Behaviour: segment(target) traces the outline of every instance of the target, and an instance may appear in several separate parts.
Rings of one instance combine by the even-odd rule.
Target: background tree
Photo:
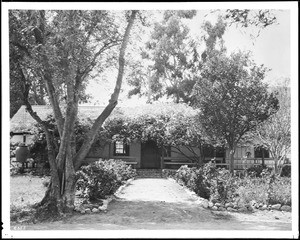
[[[150,40],[146,43],[145,48],[141,53],[143,61],[148,61],[147,66],[141,64],[137,65],[134,65],[135,67],[130,75],[129,84],[134,87],[129,93],[129,95],[140,94],[148,95],[148,101],[158,100],[160,98],[164,96],[170,97],[177,103],[181,101],[186,102],[192,101],[191,96],[191,92],[194,82],[191,72],[197,61],[197,55],[195,43],[192,40],[189,35],[189,29],[182,21],[182,19],[190,19],[194,17],[197,11],[165,11],[161,22],[155,22],[151,33]],[[142,91],[145,86],[146,91]]]
[[[206,62],[203,68],[195,89],[197,98],[197,102],[196,107],[199,108],[199,120],[202,124],[207,134],[213,139],[221,139],[225,140],[230,151],[230,169],[233,173],[234,165],[234,155],[237,145],[243,136],[248,132],[256,128],[257,125],[265,120],[277,111],[278,107],[278,101],[274,94],[268,94],[267,84],[262,83],[266,70],[263,66],[257,66],[250,58],[248,54],[240,52],[232,54],[228,57],[224,54],[220,54],[209,58]]]
[[[225,18],[231,20],[231,24],[235,23],[236,24],[241,24],[243,28],[244,27],[247,27],[251,25],[257,26],[263,28],[276,23],[277,21],[274,11],[270,10],[261,9],[261,10],[240,9],[239,9],[227,9],[226,12]]]
[[[11,12],[18,21],[28,20],[29,24],[23,29],[19,29],[21,41],[25,44],[18,48],[27,56],[18,62],[23,86],[23,99],[27,110],[36,121],[42,126],[46,136],[49,160],[51,171],[51,182],[44,198],[40,204],[39,210],[45,210],[52,213],[59,213],[66,212],[74,207],[75,189],[75,172],[81,165],[95,139],[100,128],[117,104],[122,82],[125,61],[124,57],[131,29],[138,11],[127,11],[122,19],[128,23],[123,27],[119,27],[112,12],[103,11],[24,11],[12,10]],[[114,91],[107,106],[95,121],[86,136],[80,148],[77,152],[74,126],[77,116],[79,100],[84,96],[84,91],[89,75],[95,69],[100,72],[105,69],[107,60],[103,54],[107,52],[108,56],[115,53],[111,51],[114,46],[118,52],[118,74]],[[39,76],[45,84],[48,98],[52,108],[60,139],[58,154],[56,156],[54,144],[47,122],[42,120],[32,109],[29,100],[29,92],[32,87],[31,76]]]
[[[257,37],[260,31],[265,28],[277,23],[275,12],[271,10],[228,9],[224,11],[216,10],[212,10],[211,13],[219,12],[219,16],[217,21],[214,25],[207,20],[202,26],[204,33],[200,39],[194,39],[189,34],[189,27],[184,21],[193,17],[198,13],[195,11],[165,11],[163,20],[154,24],[151,36],[144,49],[141,50],[142,60],[137,61],[132,63],[132,71],[128,78],[129,85],[133,87],[129,92],[129,97],[133,95],[148,96],[148,103],[163,97],[168,97],[177,102],[181,102],[191,103],[195,100],[193,97],[192,90],[196,82],[196,76],[200,74],[202,64],[217,51],[226,51],[223,36],[228,26],[235,24],[238,28],[245,29],[252,26],[254,31],[258,32]],[[203,45],[206,45],[203,51]],[[250,37],[255,38],[251,35]]]
[[[289,78],[283,86],[277,86],[272,89],[279,101],[279,109],[277,113],[273,115],[268,119],[264,122],[258,126],[254,133],[253,138],[253,142],[254,144],[262,146],[270,152],[271,156],[274,160],[275,173],[279,171],[280,164],[281,166],[288,156],[286,155],[290,153],[291,141],[291,99],[289,83]]]

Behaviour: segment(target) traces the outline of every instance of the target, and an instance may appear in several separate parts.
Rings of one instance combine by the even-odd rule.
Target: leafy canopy
[[[219,54],[208,59],[204,66],[196,86],[197,102],[196,106],[199,108],[199,121],[202,123],[205,130],[211,138],[219,138],[225,140],[230,148],[235,148],[236,144],[241,140],[245,133],[255,128],[260,123],[266,120],[278,110],[278,101],[275,95],[268,92],[267,85],[262,82],[267,70],[263,65],[258,66],[250,59],[250,55],[242,52],[230,54],[229,57],[224,54]]]
[[[201,142],[205,140],[204,134],[201,127],[197,121],[197,111],[193,109],[185,104],[179,104],[172,103],[168,104],[151,104],[146,107],[142,107],[134,111],[132,110],[125,110],[123,116],[119,116],[108,120],[105,124],[104,129],[108,132],[110,136],[114,136],[114,140],[123,140],[129,142],[137,140],[144,142],[148,140],[153,140],[157,142],[158,146],[164,145],[166,146],[170,145],[175,146],[198,146]]]

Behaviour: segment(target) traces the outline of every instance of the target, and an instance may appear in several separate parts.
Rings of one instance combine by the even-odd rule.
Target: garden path
[[[127,186],[117,193],[115,198],[109,203],[107,211],[93,214],[78,214],[62,221],[32,224],[24,226],[26,230],[125,230],[169,230],[253,230],[291,230],[291,214],[286,212],[278,212],[280,211],[268,212],[259,211],[250,214],[242,213],[217,212],[202,208],[197,201],[198,198],[174,181],[169,179],[144,178],[131,181]]]
[[[119,200],[128,201],[147,201],[145,202],[154,201],[174,203],[181,203],[194,204],[197,202],[198,198],[189,193],[189,191],[184,188],[174,181],[161,178],[141,178],[130,182],[128,186],[118,193],[117,192],[116,196]]]

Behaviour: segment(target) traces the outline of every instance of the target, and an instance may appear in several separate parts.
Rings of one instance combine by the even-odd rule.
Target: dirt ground
[[[47,189],[43,184],[44,181],[48,181],[50,177],[41,178],[36,176],[28,175],[19,175],[17,176],[11,176],[10,179],[10,199],[11,207],[13,206],[19,208],[23,208],[23,210],[26,206],[31,205],[40,201],[41,201],[45,194],[46,189]]]
[[[172,180],[155,178],[147,178],[145,179],[136,179],[130,182],[129,184],[116,194],[115,198],[109,203],[107,211],[103,212],[90,214],[77,214],[65,220],[56,222],[21,225],[17,224],[12,225],[12,229],[33,230],[138,230],[176,230],[265,230],[269,231],[272,230],[291,231],[291,213],[278,211],[257,211],[253,213],[220,212],[202,208],[197,200],[200,199]]]

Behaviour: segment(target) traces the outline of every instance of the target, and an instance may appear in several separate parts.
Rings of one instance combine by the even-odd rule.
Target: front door
[[[142,143],[141,152],[141,168],[156,169],[160,169],[161,165],[160,161],[160,150],[157,145],[156,142],[152,141],[148,141],[144,143]]]

